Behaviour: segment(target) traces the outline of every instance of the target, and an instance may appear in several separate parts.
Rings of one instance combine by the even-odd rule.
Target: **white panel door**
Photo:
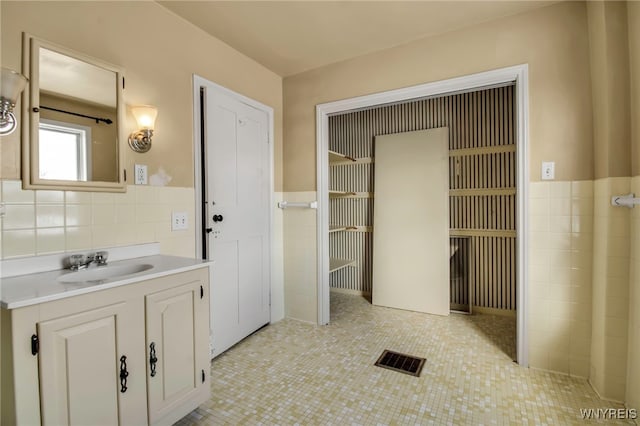
[[[428,130],[377,136],[375,140],[375,186],[373,272],[372,302],[377,305],[442,315],[449,315],[449,230],[448,197],[448,128],[437,128]]]
[[[212,357],[216,356],[270,321],[269,222],[270,182],[270,166],[268,132],[268,117],[266,113],[215,90],[206,90],[205,136],[206,179],[207,227],[212,230],[207,234],[210,259],[215,260],[211,285],[211,309]]]

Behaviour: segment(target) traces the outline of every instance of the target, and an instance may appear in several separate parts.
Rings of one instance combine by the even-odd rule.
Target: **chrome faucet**
[[[78,254],[71,255],[69,258],[70,269],[73,271],[79,271],[77,270],[87,269],[91,263],[96,263],[97,266],[107,266],[108,251],[99,251],[98,252],[89,254],[88,255]]]

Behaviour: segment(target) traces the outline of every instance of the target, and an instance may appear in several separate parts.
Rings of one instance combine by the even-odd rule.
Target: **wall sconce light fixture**
[[[156,107],[145,105],[140,106],[134,106],[130,108],[140,129],[137,131],[130,134],[128,141],[132,150],[136,152],[143,153],[149,151],[151,147],[154,126],[158,111]]]
[[[7,68],[1,68],[0,93],[0,135],[7,135],[12,133],[17,127],[17,120],[13,112],[15,105],[20,94],[24,89],[28,80],[24,75]]]

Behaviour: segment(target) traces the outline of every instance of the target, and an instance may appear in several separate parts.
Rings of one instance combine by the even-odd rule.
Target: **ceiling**
[[[284,77],[372,52],[400,45],[411,41],[546,6],[557,1],[303,1],[201,1],[157,1],[163,6],[258,62],[279,75]]]

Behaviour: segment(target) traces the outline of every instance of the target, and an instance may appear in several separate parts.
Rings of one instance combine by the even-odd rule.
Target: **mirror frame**
[[[97,192],[126,192],[124,157],[124,149],[126,144],[125,123],[125,108],[123,95],[124,81],[124,72],[122,68],[41,39],[23,32],[23,72],[29,79],[29,83],[23,92],[22,97],[22,184],[24,189],[88,191]],[[116,73],[116,87],[117,143],[118,180],[114,182],[53,180],[39,178],[39,108],[40,104],[39,79],[39,53],[40,47],[48,49],[94,65]]]

